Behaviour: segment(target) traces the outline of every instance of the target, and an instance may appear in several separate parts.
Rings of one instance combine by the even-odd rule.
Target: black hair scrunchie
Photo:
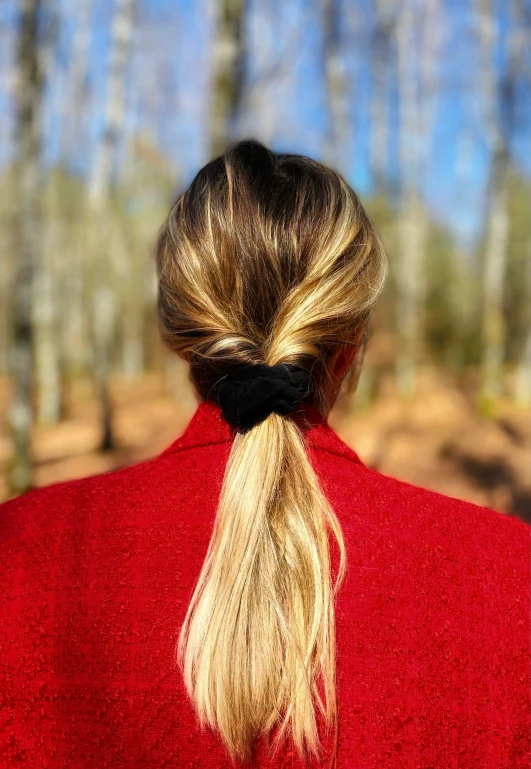
[[[273,366],[261,364],[245,364],[231,368],[228,374],[217,383],[209,395],[220,407],[226,421],[241,432],[248,430],[274,412],[282,415],[286,415],[296,410],[302,400],[308,395],[310,388],[310,372],[298,366],[280,363]]]

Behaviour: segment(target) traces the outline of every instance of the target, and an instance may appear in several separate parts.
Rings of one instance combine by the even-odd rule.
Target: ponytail
[[[201,723],[216,729],[234,760],[249,760],[255,738],[278,727],[275,744],[290,734],[301,758],[320,754],[318,714],[337,737],[336,662],[334,600],[347,566],[341,527],[319,484],[308,457],[302,425],[290,412],[308,378],[300,373],[288,382],[280,374],[292,365],[312,373],[306,401],[323,414],[328,413],[338,389],[335,362],[344,349],[351,349],[365,327],[386,277],[385,253],[357,196],[339,174],[304,156],[273,153],[257,142],[243,140],[203,167],[174,205],[160,233],[156,250],[159,327],[168,347],[190,363],[191,378],[202,397],[217,399],[228,422],[231,416],[255,424],[236,433],[226,470],[208,551],[180,633],[176,656]],[[242,410],[226,380],[234,366],[254,366],[269,382],[258,387],[258,405],[250,396]],[[261,412],[264,393],[274,386],[283,406]],[[339,547],[338,574],[333,579],[329,546],[331,532]]]
[[[346,560],[340,524],[325,497],[307,455],[301,428],[293,421],[274,413],[247,432],[236,434],[227,465],[214,527],[207,553],[179,638],[178,657],[188,692],[197,709],[201,724],[218,731],[233,760],[249,760],[254,740],[280,723],[277,744],[288,730],[301,757],[307,752],[318,756],[319,748],[315,707],[321,712],[328,727],[336,726],[334,596],[343,580]],[[328,536],[330,529],[339,544],[340,562],[335,585],[332,580]],[[320,676],[324,692],[324,702],[317,689]]]

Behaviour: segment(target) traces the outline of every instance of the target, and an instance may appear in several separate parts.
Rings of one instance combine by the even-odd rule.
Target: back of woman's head
[[[230,148],[225,155],[207,164],[175,203],[160,234],[157,250],[160,328],[167,345],[190,363],[192,380],[205,399],[236,364],[293,364],[312,372],[307,400],[322,413],[327,413],[334,393],[332,364],[340,353],[359,342],[385,278],[386,261],[383,249],[358,198],[341,176],[307,157],[273,153],[257,142],[243,141]],[[341,528],[306,454],[304,432],[297,420],[274,412],[251,428],[234,436],[208,552],[180,634],[178,654],[187,689],[202,722],[217,730],[232,757],[241,760],[250,758],[254,739],[278,726],[277,741],[289,733],[301,755],[319,753],[316,708],[320,710],[328,726],[336,726],[334,596],[343,579],[346,562]],[[334,581],[329,550],[329,531],[335,536],[341,557]]]

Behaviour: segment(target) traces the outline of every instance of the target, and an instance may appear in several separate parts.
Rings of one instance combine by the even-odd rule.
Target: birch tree
[[[483,104],[483,125],[491,157],[491,164],[487,202],[487,228],[482,269],[483,283],[482,338],[483,343],[482,376],[481,394],[489,399],[497,397],[501,391],[501,377],[504,351],[505,325],[503,309],[504,283],[507,266],[506,262],[509,233],[508,194],[508,150],[500,119],[500,83],[494,60],[494,54],[498,44],[499,29],[491,0],[478,0],[477,9],[481,56],[480,81]]]
[[[344,29],[343,25],[342,4],[337,0],[323,0],[324,58],[324,68],[330,118],[330,128],[326,136],[324,157],[325,161],[336,168],[341,170],[341,161],[350,131],[349,120],[348,97],[349,92],[346,71],[343,44]]]
[[[242,106],[244,82],[243,77],[244,42],[244,27],[248,0],[222,0],[217,7],[216,31],[213,49],[213,71],[214,75],[211,118],[212,122],[212,155],[216,157],[224,152],[229,142],[234,139],[234,128]]]
[[[393,49],[393,42],[396,28],[397,10],[395,0],[375,0],[375,24],[372,41],[372,70],[373,86],[371,104],[371,128],[370,163],[377,189],[384,187],[388,171],[388,149],[389,145],[391,68]]]
[[[86,248],[84,238],[80,233],[83,209],[78,215],[64,222],[64,240],[62,253],[60,301],[65,322],[61,325],[60,334],[63,357],[62,367],[66,375],[72,375],[86,369],[88,364],[87,316],[84,289],[84,279],[86,271]],[[79,0],[71,10],[74,27],[68,80],[63,101],[63,133],[61,151],[61,166],[66,170],[86,138],[86,130],[90,105],[88,83],[89,57],[93,28],[91,11],[93,4],[92,0]]]
[[[109,208],[114,188],[117,152],[120,138],[123,129],[125,90],[125,77],[132,37],[135,0],[116,0],[112,24],[106,85],[107,89],[104,111],[103,127],[96,148],[93,169],[89,184],[88,193],[91,248],[91,324],[94,353],[94,367],[101,405],[103,426],[102,450],[113,449],[114,441],[108,384],[110,363],[110,353],[116,322],[116,291],[120,267],[115,261],[123,256],[116,248],[116,239],[112,239],[112,226]]]
[[[511,166],[510,147],[514,123],[515,99],[515,85],[519,70],[523,46],[522,30],[520,25],[518,0],[510,0],[510,27],[506,37],[507,61],[502,71],[495,61],[501,30],[492,0],[478,0],[477,8],[482,59],[480,78],[483,106],[483,123],[490,155],[490,173],[487,194],[487,228],[484,247],[483,274],[482,340],[483,344],[481,396],[488,402],[498,397],[502,391],[503,366],[506,342],[506,325],[504,313],[504,300],[508,247],[510,231],[509,196],[510,170]]]
[[[71,10],[72,20],[74,28],[71,50],[70,72],[66,90],[68,98],[63,101],[63,137],[61,151],[61,160],[63,165],[67,165],[77,150],[84,133],[84,123],[86,118],[87,82],[89,63],[89,55],[93,29],[91,12],[94,0],[78,0]]]
[[[32,387],[33,373],[33,345],[34,335],[32,312],[35,273],[40,257],[41,229],[42,224],[41,209],[41,114],[43,83],[42,59],[39,53],[39,22],[44,4],[43,0],[21,0],[17,61],[18,67],[18,81],[16,85],[16,159],[17,207],[14,220],[14,240],[16,251],[16,270],[13,300],[13,338],[12,361],[13,397],[9,417],[14,451],[9,470],[9,483],[12,491],[21,493],[32,486],[31,430],[33,419]]]
[[[16,174],[11,170],[4,169],[0,186],[0,255],[0,325],[0,376],[8,375],[10,367],[9,352],[11,340],[13,270],[14,266],[13,252],[14,220],[14,208],[16,204],[13,193],[13,185]],[[4,54],[4,64],[0,71],[0,91],[12,104],[15,100],[15,84],[17,80],[17,64],[16,57],[12,51],[15,47],[12,32],[6,25],[0,25],[0,46]],[[0,148],[9,153],[12,149],[12,139],[11,116],[8,110],[0,110]]]
[[[59,276],[59,265],[58,261],[63,227],[61,220],[61,213],[57,204],[57,176],[49,171],[46,175],[46,188],[43,192],[44,215],[42,225],[42,236],[43,240],[36,266],[33,310],[34,324],[34,336],[36,419],[38,423],[53,424],[58,422],[61,415],[62,401],[60,358],[57,281]],[[47,4],[47,21],[40,48],[44,71],[49,82],[61,81],[61,74],[56,52],[59,24],[59,10],[56,2],[50,0]],[[57,108],[57,97],[54,103],[48,98],[48,109],[55,109],[56,117],[61,118],[61,110]]]
[[[433,126],[436,79],[436,69],[440,38],[439,0],[427,0],[420,16],[416,16],[414,4],[409,0],[401,8],[397,16],[397,53],[399,101],[399,139],[401,206],[398,222],[398,234],[399,252],[396,269],[397,299],[397,323],[399,339],[397,362],[397,384],[399,392],[406,395],[412,394],[416,387],[416,367],[420,357],[423,299],[425,291],[424,263],[428,221],[421,193],[429,155],[429,144]],[[417,17],[422,23],[420,53],[415,54],[419,49],[415,24]]]
[[[528,298],[528,302],[526,310],[527,324],[527,329],[520,359],[517,368],[516,377],[515,400],[519,406],[524,407],[531,405],[531,240],[527,248],[527,257],[524,263],[525,267],[525,272],[523,276],[526,287],[526,294]]]
[[[531,405],[531,237],[528,241],[525,253],[525,273],[523,277],[525,282],[526,310],[526,329],[524,341],[517,368],[515,399],[518,404],[523,407]],[[531,82],[528,67],[524,68],[523,54],[526,50],[528,57],[531,50],[531,7],[527,6],[527,14],[522,1],[517,6],[517,29],[516,34],[520,36],[513,48],[520,68],[527,73],[528,95]]]

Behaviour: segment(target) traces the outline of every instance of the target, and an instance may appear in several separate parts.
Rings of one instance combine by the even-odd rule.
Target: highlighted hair
[[[170,348],[190,362],[193,382],[203,398],[231,365],[239,363],[296,363],[312,370],[311,404],[326,415],[335,394],[330,368],[334,356],[360,337],[383,285],[386,271],[385,253],[357,196],[340,175],[307,157],[273,153],[255,141],[243,141],[231,147],[225,155],[207,164],[175,203],[159,236],[157,251],[159,325],[163,337]],[[290,735],[300,756],[320,755],[317,709],[328,728],[337,728],[335,619],[334,600],[346,572],[346,555],[340,524],[320,486],[307,454],[303,432],[296,420],[273,413],[245,434],[236,433],[229,457],[210,543],[179,637],[177,659],[201,723],[217,731],[234,761],[250,760],[255,739],[277,727],[276,743]],[[329,547],[330,532],[338,544],[339,568],[333,578]]]

